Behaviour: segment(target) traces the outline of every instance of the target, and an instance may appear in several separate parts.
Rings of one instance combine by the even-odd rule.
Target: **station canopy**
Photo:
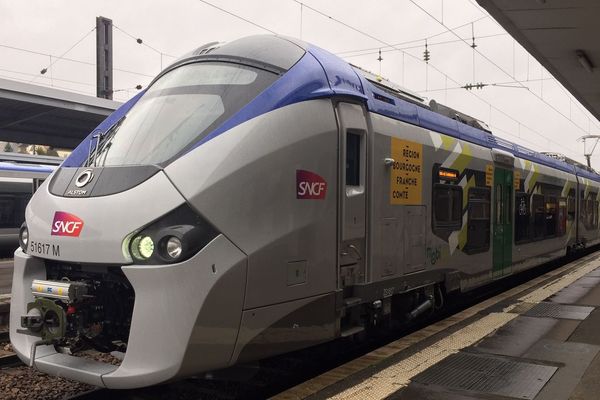
[[[591,114],[600,120],[600,1],[596,0],[476,0],[494,19],[553,75]]]
[[[118,107],[121,103],[114,101],[66,91],[54,88],[4,79],[0,79],[0,141],[45,145],[61,148],[74,148],[103,120]]]

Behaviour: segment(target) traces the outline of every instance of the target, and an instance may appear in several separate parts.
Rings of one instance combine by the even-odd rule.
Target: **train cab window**
[[[566,233],[567,213],[567,198],[559,198],[558,203],[558,219],[557,232],[557,236],[562,236]]]
[[[433,190],[433,230],[459,230],[462,226],[462,187],[457,185],[435,184]]]
[[[557,199],[554,197],[547,197],[545,203],[545,237],[555,236],[557,232],[556,232],[558,217],[558,210]]]
[[[360,186],[360,159],[361,135],[348,132],[346,138],[346,186]]]
[[[515,195],[515,243],[521,243],[529,240],[531,235],[530,234],[530,216],[531,214],[529,204],[529,199],[527,194],[523,192],[517,192]]]
[[[464,250],[469,254],[488,251],[490,243],[490,188],[475,187],[468,190],[468,220],[467,241]]]
[[[537,240],[543,238],[544,236],[546,224],[546,217],[544,199],[544,195],[535,194],[531,196],[531,208],[533,215],[533,238]]]

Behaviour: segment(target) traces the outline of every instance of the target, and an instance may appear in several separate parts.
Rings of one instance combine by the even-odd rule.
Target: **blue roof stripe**
[[[509,152],[520,158],[553,168],[582,176],[600,182],[600,175],[585,170],[536,152],[429,110],[381,90],[355,71],[349,64],[331,53],[311,45],[303,57],[281,77],[238,112],[196,143],[190,150],[251,119],[260,115],[285,106],[308,100],[336,96],[352,97],[365,103],[369,111],[411,124],[435,131],[489,148],[498,148]],[[86,159],[92,135],[99,131],[105,132],[131,108],[143,94],[143,91],[115,111],[84,140],[62,164],[66,167],[80,167]],[[375,94],[391,100],[385,101],[375,98]]]
[[[0,170],[4,171],[19,172],[29,172],[42,173],[46,173],[51,174],[55,169],[55,167],[44,165],[26,165],[0,162]]]

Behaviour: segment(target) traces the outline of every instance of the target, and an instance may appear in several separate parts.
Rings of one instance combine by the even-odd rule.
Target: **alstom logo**
[[[51,235],[78,237],[80,234],[84,224],[83,220],[76,216],[72,214],[60,211],[55,212],[51,230]]]
[[[327,182],[319,175],[309,171],[303,170],[297,170],[296,173],[297,195],[297,199],[324,199],[327,191]]]

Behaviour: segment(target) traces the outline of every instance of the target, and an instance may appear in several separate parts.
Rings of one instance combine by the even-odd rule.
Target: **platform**
[[[299,399],[303,398],[429,400],[519,399],[538,400],[591,400],[600,398],[600,252],[584,257],[455,315],[396,341],[278,395],[274,399]]]

